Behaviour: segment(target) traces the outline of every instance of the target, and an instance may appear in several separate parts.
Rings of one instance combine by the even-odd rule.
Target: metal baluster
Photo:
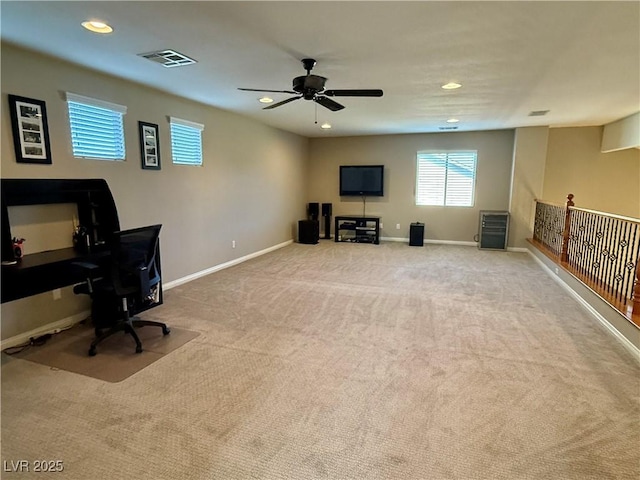
[[[626,237],[627,245],[626,254],[623,259],[621,271],[623,272],[623,278],[621,288],[621,294],[623,303],[626,305],[631,296],[632,289],[630,288],[633,284],[633,270],[626,268],[628,264],[632,263],[637,226],[627,222],[627,232]]]
[[[553,212],[552,216],[550,232],[550,242],[553,248],[554,253],[558,254],[558,246],[557,229],[558,215],[557,208],[552,207],[551,211]]]
[[[635,223],[634,228],[633,240],[632,238],[634,248],[630,250],[632,250],[632,255],[630,261],[636,267],[631,269],[630,268],[629,277],[630,275],[629,290],[628,298],[633,299],[636,277],[636,269],[640,268],[640,225]],[[636,301],[639,299],[636,297]]]
[[[625,275],[624,264],[627,241],[628,226],[627,222],[621,221],[620,224],[620,232],[617,240],[616,247],[617,252],[616,271],[614,278],[615,281],[615,276],[621,277],[621,279],[616,281],[616,296],[619,301],[623,302],[623,283]]]
[[[554,227],[556,251],[556,255],[561,255],[562,251],[563,238],[564,228],[564,210],[559,207],[556,207],[556,215]]]
[[[613,291],[615,282],[614,278],[615,274],[615,261],[610,258],[614,255],[615,243],[618,233],[618,223],[616,219],[611,220],[612,225],[610,238],[608,244],[609,256],[608,260],[607,291],[610,295]]]
[[[596,236],[597,240],[596,243],[596,247],[594,251],[595,261],[598,262],[598,268],[594,267],[594,271],[596,283],[602,286],[603,284],[604,264],[601,252],[602,252],[604,239],[605,235],[605,218],[600,216],[596,216],[597,227]]]
[[[584,214],[581,217],[581,224],[584,228],[583,233],[583,239],[582,244],[583,254],[582,252],[583,260],[583,270],[585,274],[590,275],[591,269],[591,263],[589,260],[589,255],[590,253],[589,246],[591,242],[591,232],[589,219],[590,215],[585,212],[581,212]]]
[[[536,208],[534,226],[534,240],[536,240],[542,242],[542,240],[540,232],[540,224],[542,215],[542,211],[544,207],[542,203],[538,202],[536,202]]]
[[[594,275],[594,255],[596,236],[596,228],[595,223],[597,216],[585,214],[585,225],[589,225],[589,232],[587,250],[588,270],[588,274],[593,277]]]
[[[633,290],[633,269],[627,267],[627,265],[634,264],[637,258],[634,260],[634,250],[635,252],[638,225],[634,224],[630,224],[629,233],[629,245],[624,267],[625,269],[625,283],[624,288],[625,300],[625,304],[631,299]]]
[[[576,268],[580,258],[579,243],[579,232],[578,228],[580,215],[580,212],[572,212],[570,222],[569,250],[568,251],[568,263]]]
[[[575,226],[577,234],[577,245],[576,266],[578,270],[584,273],[586,268],[585,261],[585,250],[583,245],[585,238],[585,231],[580,228],[584,225],[584,212],[578,211],[579,212],[573,212],[572,216],[577,213]]]

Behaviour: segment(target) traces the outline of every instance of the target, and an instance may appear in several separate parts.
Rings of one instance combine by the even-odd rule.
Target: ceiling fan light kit
[[[263,108],[264,110],[276,108],[302,98],[306,100],[312,101],[332,111],[338,111],[344,109],[344,106],[328,97],[383,97],[383,91],[379,89],[356,89],[334,90],[325,90],[325,85],[328,78],[317,75],[312,75],[311,72],[316,63],[315,59],[306,58],[302,60],[303,66],[307,73],[306,75],[295,77],[292,83],[292,90],[274,90],[260,89],[240,88],[238,90],[277,93],[288,93],[296,96],[268,106]]]

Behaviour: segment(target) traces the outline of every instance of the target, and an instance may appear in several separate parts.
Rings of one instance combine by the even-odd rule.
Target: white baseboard
[[[293,243],[293,240],[289,240],[276,245],[232,260],[206,269],[186,276],[163,284],[163,290],[167,290],[189,282],[210,274],[230,267],[244,262],[251,259],[287,246]]]
[[[439,240],[432,239],[424,239],[425,244],[447,245],[462,246],[466,246],[477,247],[479,242],[467,241]],[[380,240],[395,242],[404,242],[408,243],[410,239],[409,238],[395,237],[381,237]],[[512,252],[529,253],[529,249],[522,247],[508,247],[506,251]]]
[[[424,239],[424,243],[427,244],[453,245],[460,246],[472,246],[477,247],[477,242],[458,241],[448,240],[442,240]],[[409,243],[410,239],[401,237],[381,237],[380,239],[381,241],[400,242],[404,242]]]
[[[0,350],[3,350],[24,344],[29,342],[31,338],[36,338],[46,334],[53,334],[71,327],[90,316],[90,311],[87,310],[37,328],[27,332],[21,333],[17,335],[1,341],[0,344]]]
[[[478,242],[463,241],[441,240],[425,239],[424,242],[428,244],[447,245],[461,246],[465,246],[478,247]]]
[[[409,238],[393,237],[380,237],[380,241],[400,242],[409,242]]]
[[[617,339],[628,352],[634,357],[636,361],[640,363],[640,349],[637,347],[619,331],[614,326],[580,295],[575,291],[557,275],[540,259],[532,252],[528,248],[527,251],[549,276],[561,286],[565,290],[607,330],[613,337]]]

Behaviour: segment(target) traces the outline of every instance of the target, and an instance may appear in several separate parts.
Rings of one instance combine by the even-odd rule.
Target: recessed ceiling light
[[[107,34],[112,32],[113,28],[107,24],[103,22],[97,21],[84,21],[81,25],[86,29],[95,33]]]
[[[451,118],[445,121],[448,123],[455,123],[459,122],[459,119],[453,118]]]
[[[259,99],[259,102],[267,104],[268,103],[272,103],[273,101],[273,99],[265,96]]]
[[[454,82],[450,82],[441,86],[442,89],[450,90],[460,88],[462,85],[458,83]]]
[[[323,123],[321,126],[322,129],[330,129],[332,128],[331,124],[327,123]]]

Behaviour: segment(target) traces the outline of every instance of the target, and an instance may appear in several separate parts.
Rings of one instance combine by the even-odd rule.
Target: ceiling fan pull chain
[[[317,102],[314,102],[315,114],[315,124],[319,123],[317,121]]]

